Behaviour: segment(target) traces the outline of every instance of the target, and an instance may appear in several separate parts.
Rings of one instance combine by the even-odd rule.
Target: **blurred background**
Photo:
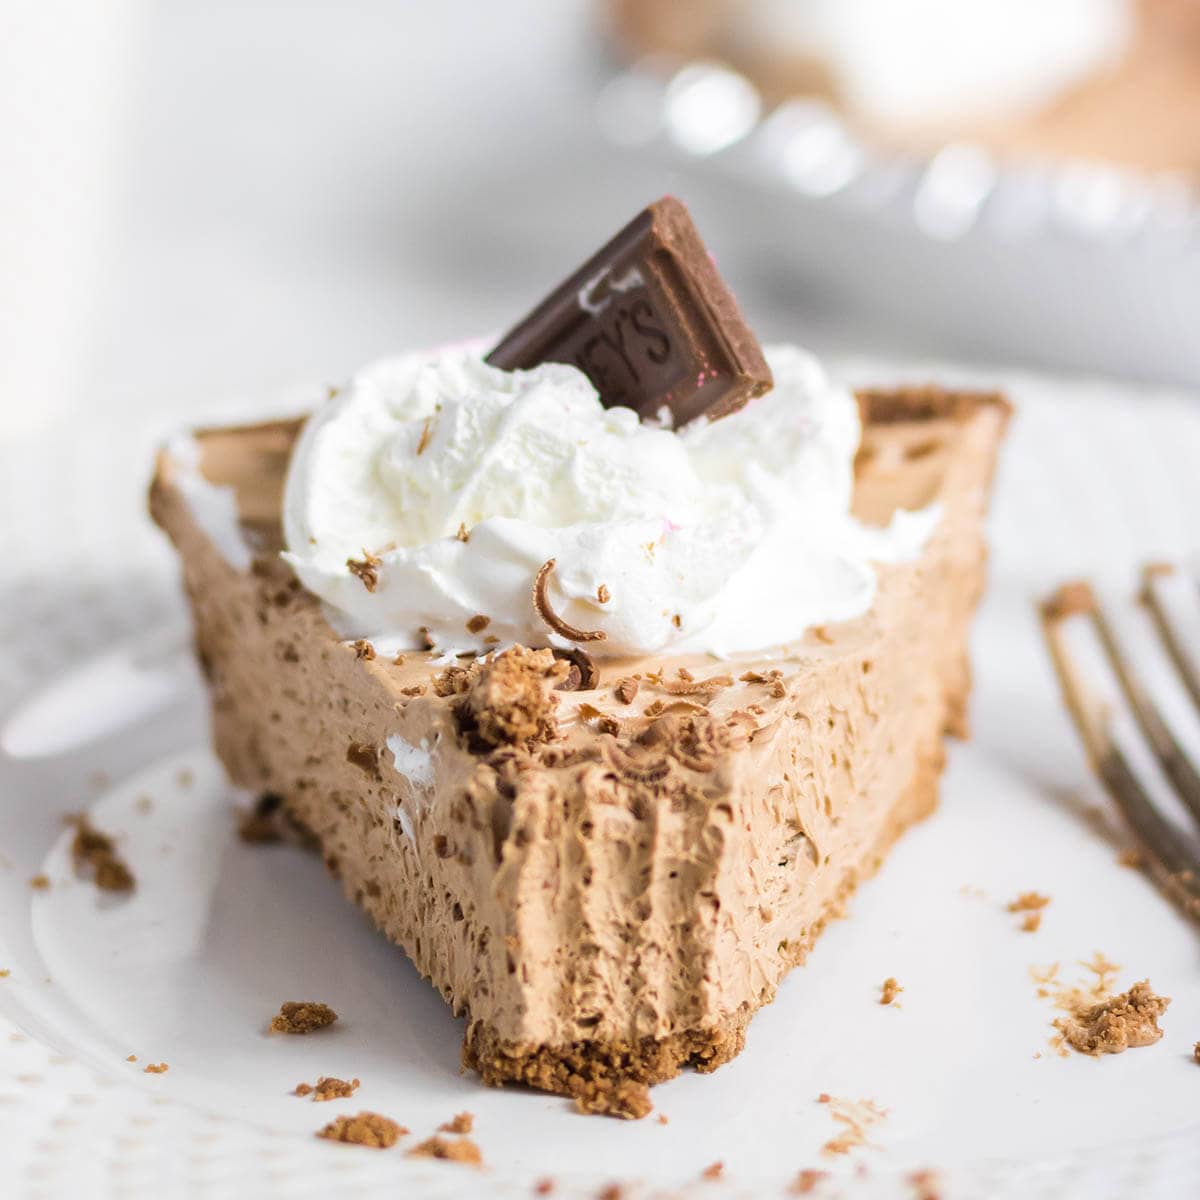
[[[12,441],[72,420],[130,432],[287,401],[302,384],[339,379],[375,355],[504,328],[648,200],[670,190],[685,198],[762,337],[795,339],[823,350],[1044,365],[1182,383],[1200,383],[1200,268],[1191,180],[1200,156],[1200,71],[1195,0],[855,0],[447,0],[431,6],[396,0],[199,0],[1,0],[0,13],[0,437]]]

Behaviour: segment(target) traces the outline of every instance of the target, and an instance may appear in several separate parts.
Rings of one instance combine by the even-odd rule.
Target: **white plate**
[[[0,1175],[18,1195],[209,1196],[341,1194],[528,1195],[537,1178],[554,1177],[558,1195],[591,1195],[614,1179],[639,1184],[626,1193],[781,1194],[802,1167],[834,1173],[814,1195],[911,1195],[910,1171],[937,1170],[943,1197],[1171,1197],[1200,1192],[1200,1070],[1190,1056],[1200,1032],[1198,939],[1139,874],[1116,864],[1122,839],[1100,832],[1088,809],[1101,802],[1061,711],[1037,637],[1031,599],[1062,576],[1085,568],[1117,587],[1140,557],[1195,552],[1188,516],[1200,511],[1200,412],[1179,401],[1024,377],[1007,381],[1023,408],[1006,457],[995,516],[993,586],[976,630],[975,742],[952,749],[939,814],[907,836],[751,1028],[745,1054],[712,1076],[686,1075],[653,1091],[667,1124],[578,1117],[564,1099],[514,1090],[490,1091],[457,1070],[461,1027],[436,994],[342,897],[317,860],[293,848],[244,846],[235,836],[231,796],[204,745],[203,699],[194,679],[173,705],[124,734],[49,760],[0,763],[0,968],[12,971],[0,984]],[[1059,962],[1066,982],[1088,977],[1079,963],[1099,950],[1119,965],[1122,986],[1145,977],[1173,999],[1160,1044],[1099,1061],[1051,1052],[1051,1003],[1037,997],[1029,968]],[[34,679],[34,630],[105,647],[130,625],[121,608],[59,602],[53,626],[9,592],[14,618],[0,632],[8,710]],[[86,806],[118,839],[139,880],[131,899],[108,899],[71,875],[62,816]],[[488,1171],[405,1159],[402,1150],[462,1109],[472,1111]],[[382,1111],[414,1131],[397,1150],[378,1152],[320,1142],[311,1135],[337,1112]],[[872,1100],[888,1110],[865,1146],[837,1159],[821,1153],[838,1129],[819,1095]],[[323,999],[342,1015],[335,1028],[303,1038],[266,1037],[264,1023],[285,999]],[[362,1078],[354,1099],[318,1105],[288,1093],[321,1073]],[[1030,888],[1053,896],[1039,932],[1023,934],[1004,904]],[[903,984],[899,1008],[876,1003],[885,976]],[[725,1162],[724,1185],[698,1179],[715,1160]],[[148,590],[165,585],[164,564],[156,554]],[[858,366],[858,377],[895,379],[894,371]],[[52,887],[35,893],[26,881],[44,870]],[[59,518],[70,537],[70,490]],[[142,1067],[162,1060],[170,1070],[151,1076]]]

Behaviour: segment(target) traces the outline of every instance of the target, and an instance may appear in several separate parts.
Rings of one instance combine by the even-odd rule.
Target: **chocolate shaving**
[[[644,764],[637,761],[614,743],[603,743],[602,754],[612,768],[624,777],[646,783],[658,782],[667,776],[671,769],[670,761],[666,758],[656,758]]]
[[[422,432],[416,450],[416,455],[419,456],[425,451],[431,439],[432,425],[432,417],[427,417],[424,422]]]
[[[569,624],[556,614],[550,606],[547,594],[549,577],[556,565],[556,560],[552,558],[546,561],[537,572],[533,588],[533,606],[538,615],[552,630],[568,640],[579,642],[601,641],[607,637],[603,630],[583,631]]]
[[[574,647],[569,649],[553,649],[554,658],[569,663],[568,677],[555,690],[567,691],[592,690],[599,685],[599,673],[591,657],[579,648]]]
[[[466,543],[470,541],[470,534],[465,524],[466,523],[461,523],[455,535],[456,539],[461,542]]]
[[[382,562],[381,558],[363,548],[361,561],[349,557],[346,561],[346,565],[350,572],[360,579],[369,593],[375,593],[378,583],[378,568]]]
[[[673,696],[704,695],[711,695],[732,685],[733,681],[732,677],[727,675],[721,675],[702,680],[683,679],[676,681],[661,680],[656,684],[660,689]]]

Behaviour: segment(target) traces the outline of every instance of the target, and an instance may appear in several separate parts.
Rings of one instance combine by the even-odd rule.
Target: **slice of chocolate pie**
[[[944,734],[965,732],[967,625],[983,585],[983,515],[1008,406],[997,396],[906,390],[849,397],[804,354],[783,347],[756,358],[726,301],[650,230],[640,258],[589,267],[587,299],[615,357],[597,387],[574,365],[507,371],[464,349],[406,357],[365,372],[307,421],[208,431],[162,452],[151,496],[152,513],[180,551],[200,662],[211,689],[215,747],[237,785],[281,798],[286,814],[315,840],[344,889],[468,1020],[463,1060],[491,1084],[517,1081],[575,1097],[582,1109],[639,1117],[650,1109],[646,1088],[690,1065],[710,1071],[740,1051],[747,1023],[902,829],[934,807]],[[630,314],[639,299],[694,377],[641,369]],[[651,423],[596,396],[653,377],[664,420]],[[541,330],[545,344],[579,347],[598,332]],[[699,397],[729,416],[686,424]],[[691,330],[671,313],[687,303]]]

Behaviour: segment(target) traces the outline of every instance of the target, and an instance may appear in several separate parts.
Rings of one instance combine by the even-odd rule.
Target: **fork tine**
[[[1200,923],[1200,862],[1176,830],[1161,816],[1110,733],[1105,706],[1086,688],[1063,637],[1063,621],[1074,616],[1089,616],[1095,609],[1095,598],[1087,584],[1069,584],[1042,605],[1041,612],[1044,635],[1069,714],[1080,732],[1090,763],[1149,855],[1149,867],[1162,890],[1185,914]]]
[[[1154,752],[1164,772],[1173,784],[1178,795],[1196,819],[1200,822],[1200,774],[1164,720],[1130,665],[1105,614],[1093,595],[1089,615],[1103,648],[1144,736]]]
[[[1200,670],[1184,649],[1182,642],[1157,591],[1156,580],[1175,573],[1175,568],[1169,564],[1149,564],[1143,570],[1141,600],[1150,613],[1164,647],[1189,693],[1199,713],[1200,711]]]

